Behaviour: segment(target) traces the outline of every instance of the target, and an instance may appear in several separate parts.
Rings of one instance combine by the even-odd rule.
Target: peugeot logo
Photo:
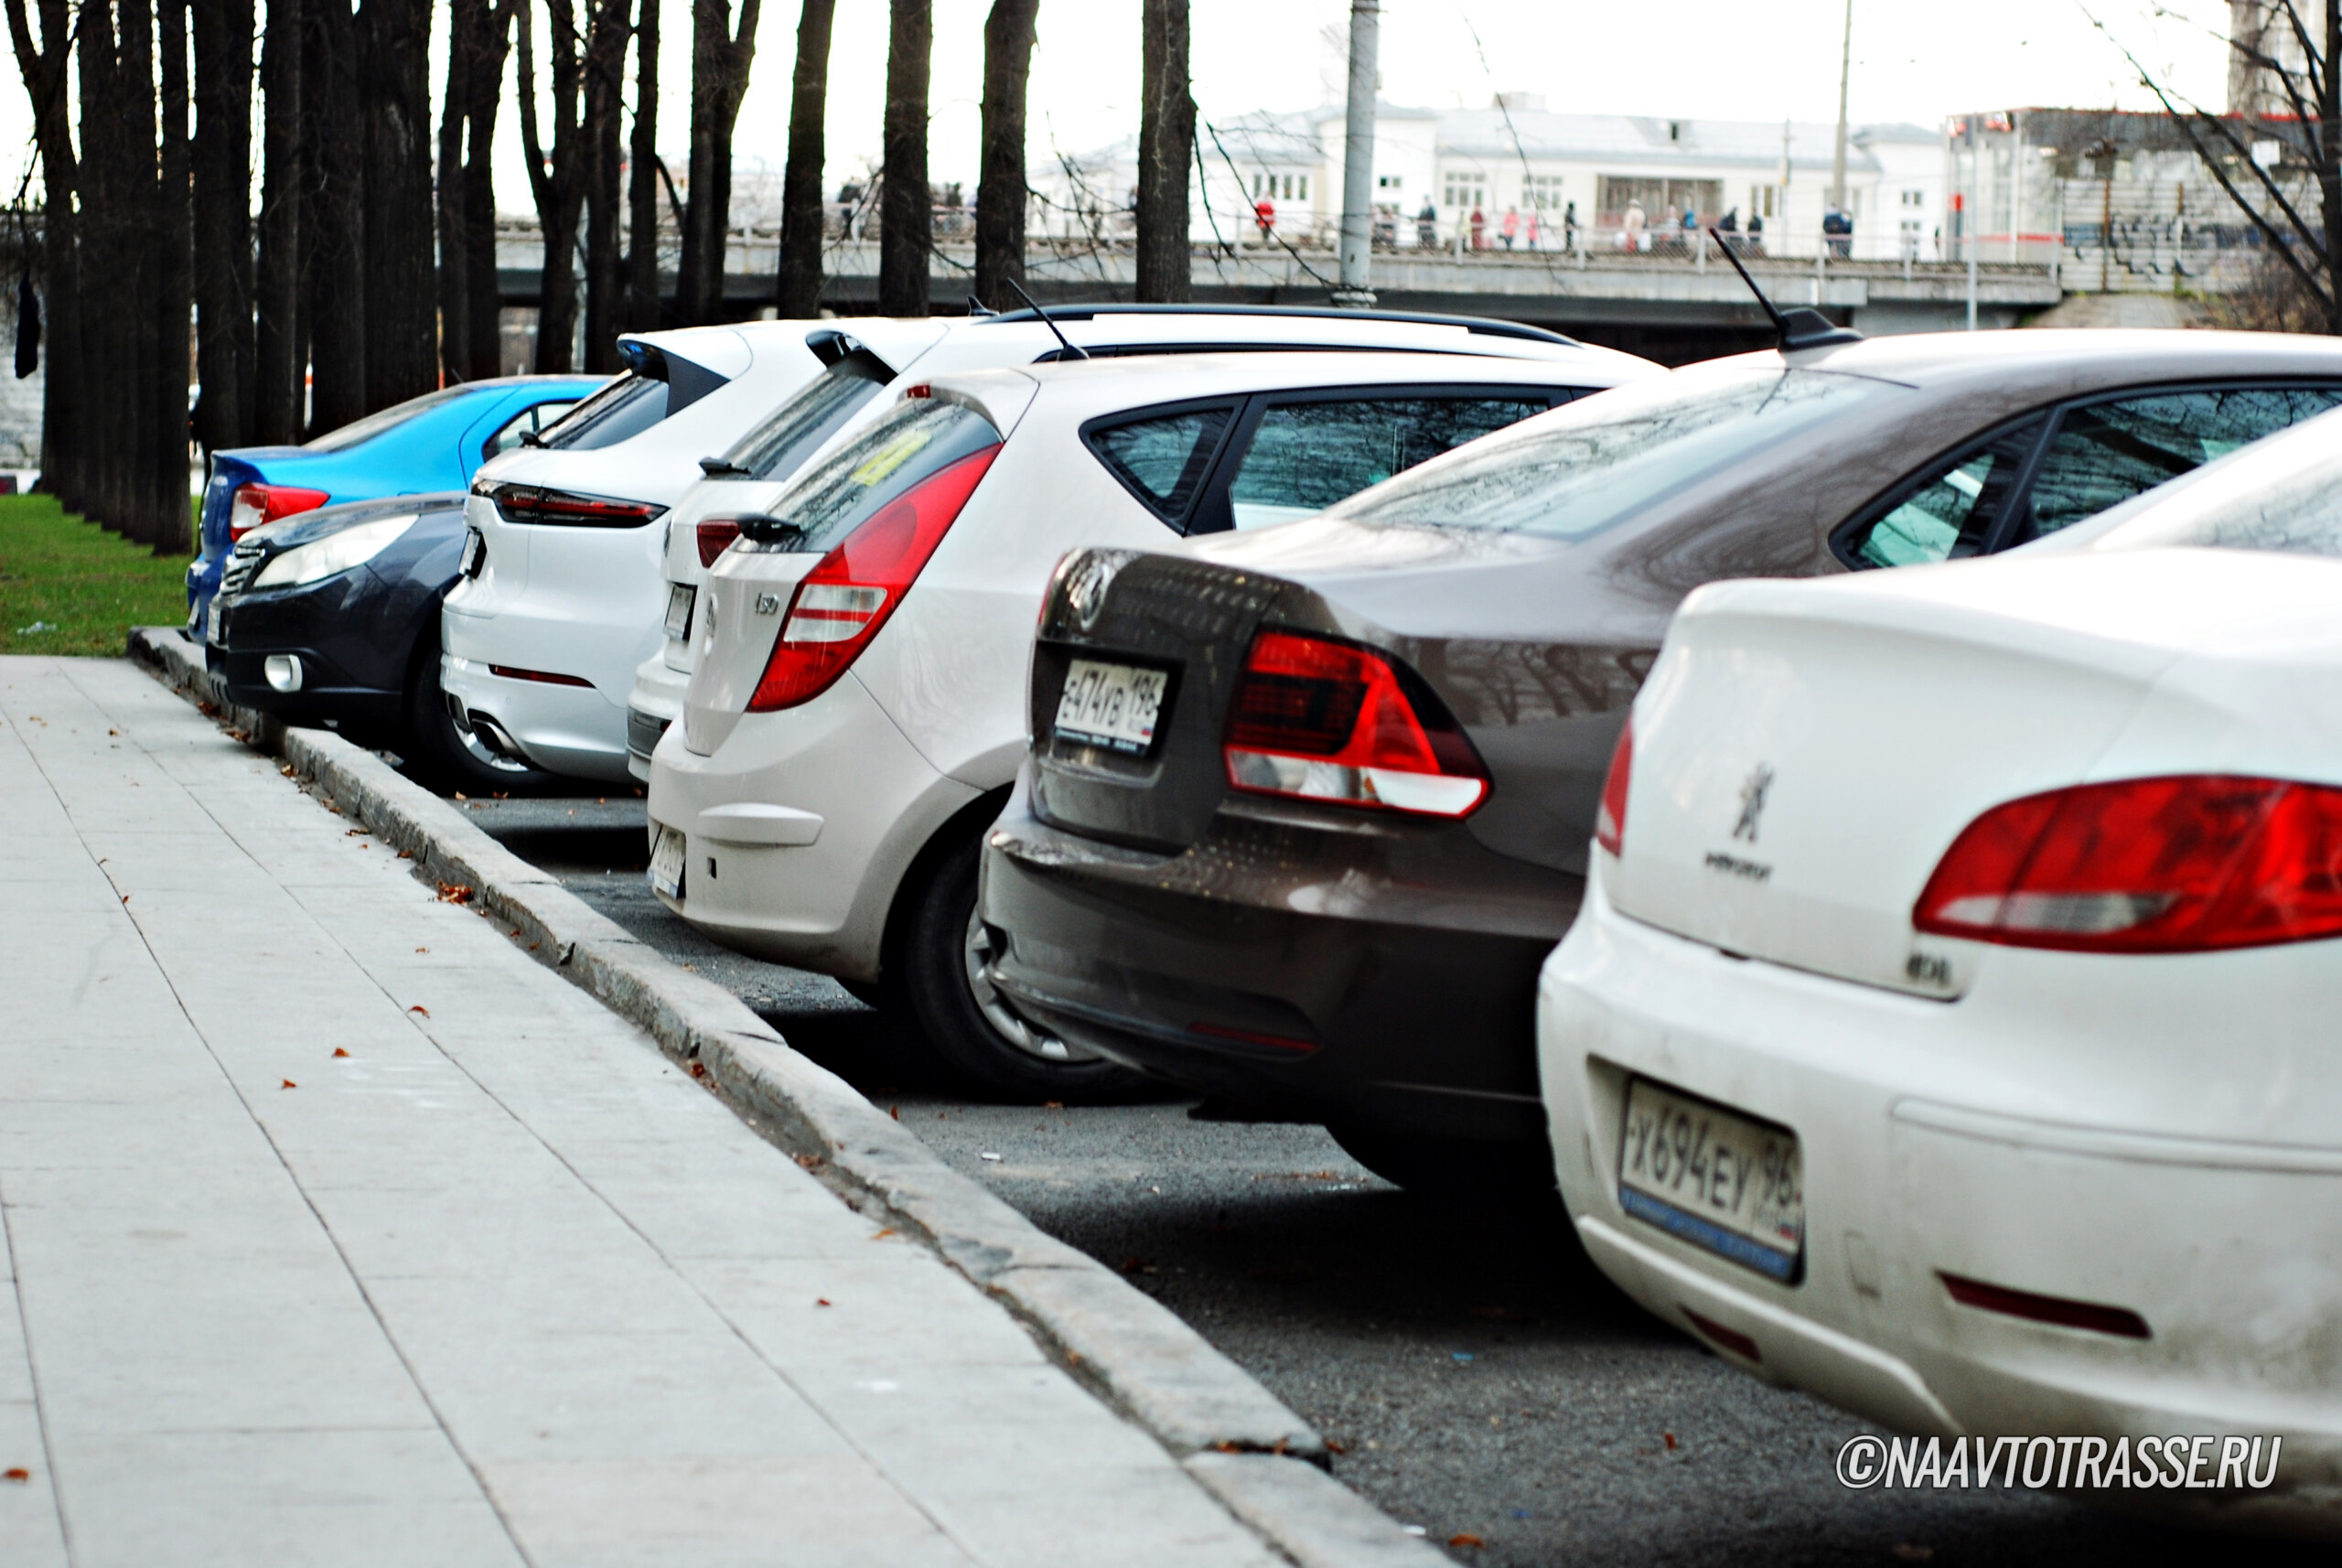
[[[1774,770],[1768,764],[1759,763],[1751,772],[1740,789],[1741,811],[1731,835],[1735,840],[1745,839],[1752,844],[1757,842],[1759,819],[1765,808],[1769,789],[1775,779]]]
[[[1123,552],[1086,551],[1069,570],[1065,591],[1065,601],[1080,630],[1086,633],[1093,629],[1103,610],[1110,585],[1127,556]]]

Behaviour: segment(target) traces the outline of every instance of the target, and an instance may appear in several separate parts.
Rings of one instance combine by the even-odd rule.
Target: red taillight
[[[503,520],[510,523],[551,526],[632,528],[650,522],[664,512],[664,507],[650,503],[596,497],[527,485],[507,484],[494,487],[488,493]]]
[[[229,535],[231,542],[264,523],[324,506],[330,499],[328,492],[309,489],[254,482],[239,487],[232,494],[229,517]]]
[[[898,605],[1001,449],[995,444],[944,467],[883,507],[827,553],[799,585],[762,678],[747,705],[749,712],[768,712],[805,703],[826,690],[865,648]]]
[[[704,568],[712,567],[717,558],[741,533],[740,521],[735,516],[704,520],[696,525],[696,544],[699,559]]]
[[[1486,798],[1489,779],[1463,730],[1419,678],[1378,650],[1349,643],[1282,631],[1263,630],[1253,640],[1234,701],[1224,754],[1229,782],[1239,790],[1454,818],[1468,815]]]
[[[1630,714],[1617,741],[1601,794],[1595,825],[1596,843],[1614,856],[1622,855],[1632,759],[1632,723]]]
[[[2269,779],[2184,775],[2080,786],[2008,801],[1983,813],[1959,834],[1929,879],[1912,914],[1913,925],[1922,931],[2010,945],[2105,952],[2184,952],[2297,941],[2342,935],[2342,789]]]

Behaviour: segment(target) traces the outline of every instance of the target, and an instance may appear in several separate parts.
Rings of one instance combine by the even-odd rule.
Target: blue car
[[[301,445],[231,449],[211,453],[201,508],[199,550],[187,575],[190,629],[201,635],[233,542],[261,523],[335,503],[466,489],[479,464],[549,425],[607,379],[578,376],[525,376],[483,381],[445,388],[392,406]]]

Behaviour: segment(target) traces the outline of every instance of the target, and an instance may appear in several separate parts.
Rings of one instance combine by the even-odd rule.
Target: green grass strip
[[[50,495],[0,496],[0,654],[42,654],[118,657],[124,654],[128,629],[136,625],[181,625],[188,614],[185,584],[189,554],[159,556],[62,509]]]

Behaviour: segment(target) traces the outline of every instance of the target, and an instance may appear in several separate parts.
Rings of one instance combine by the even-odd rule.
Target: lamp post
[[[1370,286],[1374,189],[1374,138],[1379,48],[1379,0],[1352,0],[1345,145],[1344,181],[1339,253],[1339,285],[1331,296],[1338,306],[1370,309],[1377,301]]]

